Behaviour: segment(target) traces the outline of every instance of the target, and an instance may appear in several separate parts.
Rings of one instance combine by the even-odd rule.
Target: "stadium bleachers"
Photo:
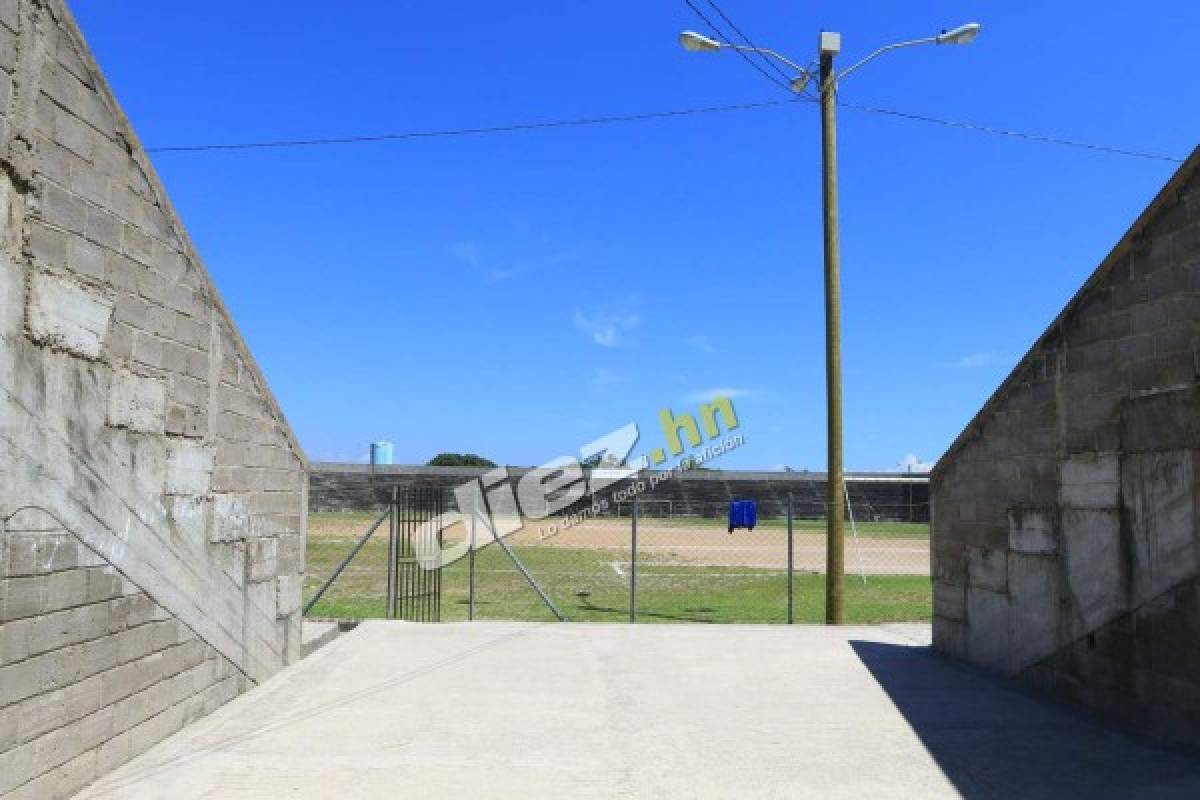
[[[762,517],[785,517],[788,495],[792,497],[797,518],[822,518],[826,512],[826,474],[814,472],[769,472],[694,470],[673,475],[641,495],[646,514],[688,517],[722,517],[730,500],[756,500]],[[316,512],[369,510],[380,509],[395,488],[440,488],[451,494],[456,487],[480,477],[491,470],[478,468],[316,463],[310,469],[309,509]],[[929,522],[928,475],[921,473],[849,473],[846,480],[853,515],[860,521]],[[628,486],[633,480],[628,478],[603,489],[608,496]],[[531,468],[509,467],[510,481],[519,481]],[[608,514],[628,513],[628,505],[612,503]],[[649,488],[651,472],[642,472],[639,477]]]

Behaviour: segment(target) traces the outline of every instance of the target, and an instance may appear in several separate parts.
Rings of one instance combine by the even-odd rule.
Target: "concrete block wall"
[[[826,505],[826,477],[824,473],[699,470],[680,474],[662,482],[643,497],[650,502],[670,501],[674,516],[724,516],[731,499],[755,499],[758,503],[760,517],[784,517],[790,494],[797,517],[823,517]],[[490,472],[489,468],[396,465],[376,466],[320,462],[310,465],[309,510],[316,513],[383,509],[394,489],[442,489],[453,506],[453,490]],[[856,473],[847,475],[847,486],[856,519],[928,522],[928,480],[925,474],[897,473]],[[508,467],[510,477],[514,484],[530,471],[529,467]],[[627,487],[633,479],[623,479],[605,487],[605,496]],[[580,508],[593,502],[587,495],[578,504]]]
[[[303,454],[208,276],[148,160],[61,0],[0,0],[0,795],[62,797],[300,656],[300,606],[307,479]]]
[[[43,511],[27,508],[8,519],[0,553],[0,606],[4,632],[0,689],[0,795],[13,798],[67,797],[98,775],[109,770],[234,697],[249,684],[245,674],[176,617]]]
[[[1200,488],[1200,149],[1173,178],[947,452],[931,476],[935,646],[945,652],[1054,689],[1104,711],[1176,738],[1200,741],[1200,531],[1197,525]]]

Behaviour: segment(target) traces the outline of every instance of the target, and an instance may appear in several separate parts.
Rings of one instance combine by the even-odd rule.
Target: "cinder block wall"
[[[790,494],[797,517],[819,517],[825,515],[826,491],[825,473],[800,473],[699,470],[675,475],[646,493],[643,499],[652,502],[670,501],[674,516],[723,516],[728,503],[735,499],[756,499],[760,518],[785,516]],[[333,512],[383,509],[394,487],[444,490],[452,507],[456,507],[453,490],[492,471],[484,468],[401,465],[376,466],[318,462],[310,465],[309,512]],[[917,474],[856,473],[846,478],[855,518],[921,522],[928,521],[928,476]],[[532,469],[528,467],[507,467],[514,484]],[[613,482],[604,491],[605,497],[628,486],[634,479]],[[588,495],[578,502],[580,509],[594,502]]]
[[[0,0],[0,795],[43,798],[65,796],[299,657],[306,478],[303,455],[199,260],[144,153],[60,0]]]
[[[942,459],[931,477],[935,647],[1007,675],[1018,675],[1115,716],[1175,738],[1200,740],[1200,383],[1200,149],[1172,179]]]

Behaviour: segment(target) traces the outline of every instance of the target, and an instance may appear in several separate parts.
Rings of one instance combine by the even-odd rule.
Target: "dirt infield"
[[[783,529],[769,528],[729,533],[718,525],[679,520],[642,520],[638,528],[638,552],[640,560],[683,565],[787,569],[787,535]],[[927,539],[847,538],[847,572],[869,574],[929,574],[929,544]],[[629,549],[630,525],[601,520],[584,522],[546,539],[523,530],[510,540],[519,544],[580,548]],[[824,572],[826,543],[824,534],[799,533],[794,536],[794,564],[797,571]]]
[[[677,518],[640,520],[638,528],[638,558],[645,563],[717,567],[742,567],[760,569],[787,569],[786,531],[778,527],[760,527],[753,531],[726,532],[719,522]],[[857,536],[846,535],[846,573],[884,575],[930,575],[930,548],[929,539]],[[587,521],[551,532],[551,522],[532,523],[505,540],[518,547],[536,547],[610,550],[626,563],[630,546],[630,520],[616,518]],[[361,536],[374,519],[369,515],[320,515],[310,519],[309,530],[313,535]],[[825,568],[825,535],[806,532],[794,536],[794,565],[798,571],[823,572]],[[461,524],[445,531],[446,543],[463,540],[464,532]]]

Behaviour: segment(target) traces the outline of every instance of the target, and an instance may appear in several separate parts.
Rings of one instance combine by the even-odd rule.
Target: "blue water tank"
[[[370,445],[370,461],[371,465],[391,465],[393,462],[393,446],[391,442],[383,441],[375,442]]]

